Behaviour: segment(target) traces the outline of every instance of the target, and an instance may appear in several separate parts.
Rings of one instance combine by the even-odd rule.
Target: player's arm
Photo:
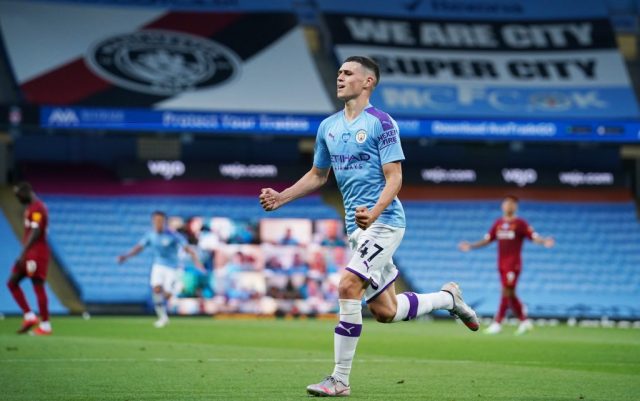
[[[187,245],[183,246],[184,251],[191,256],[193,262],[197,269],[201,271],[202,273],[206,273],[206,270],[204,266],[200,260],[198,255],[196,251],[191,247]]]
[[[496,221],[482,239],[478,241],[471,243],[466,241],[462,241],[458,246],[458,249],[463,252],[468,252],[472,250],[477,249],[484,247],[488,245],[495,240],[497,235],[498,221]]]
[[[37,223],[31,223],[37,225],[32,225],[31,231],[29,237],[28,237],[18,258],[18,263],[23,263],[27,252],[40,237],[42,234],[42,230]]]
[[[555,245],[555,241],[553,237],[543,237],[539,235],[535,232],[531,239],[535,244],[541,245],[547,248],[551,248]]]
[[[470,243],[472,242],[462,241],[458,246],[459,250],[463,252],[468,252],[472,250],[477,249],[484,247],[488,245],[492,242],[492,239],[488,235],[483,238],[483,239],[476,242]]]
[[[365,230],[375,222],[380,215],[393,201],[398,194],[402,186],[402,169],[401,162],[397,161],[396,162],[386,163],[382,167],[385,178],[385,185],[377,202],[370,211],[366,206],[356,206],[355,221],[359,228]]]
[[[525,221],[521,221],[520,228],[522,230],[525,237],[529,239],[534,243],[538,245],[541,245],[547,248],[552,248],[555,244],[555,240],[551,237],[544,237],[540,235],[536,232],[534,228]]]
[[[140,244],[137,244],[126,253],[118,256],[117,259],[118,263],[123,263],[128,259],[139,254],[144,248],[144,246]]]
[[[294,200],[304,196],[322,187],[327,181],[329,174],[329,168],[324,169],[314,166],[309,171],[292,186],[280,192],[278,192],[271,188],[263,188],[259,197],[261,205],[267,211],[272,211]]]

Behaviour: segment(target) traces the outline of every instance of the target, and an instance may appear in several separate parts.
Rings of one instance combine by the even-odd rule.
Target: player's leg
[[[408,292],[396,295],[395,290],[395,285],[393,282],[382,291],[367,299],[367,304],[378,322],[389,323],[412,320],[435,310],[447,310],[452,315],[458,317],[471,331],[477,331],[479,327],[479,321],[474,310],[467,305],[462,298],[462,292],[457,284],[452,282],[444,284],[440,291],[436,292],[423,294]],[[395,266],[391,265],[395,271]]]
[[[513,276],[507,271],[499,270],[501,285],[501,296],[499,305],[493,321],[489,327],[484,332],[487,334],[497,334],[501,332],[502,328],[502,322],[511,304],[512,290],[510,286]]]
[[[511,303],[511,307],[514,313],[520,322],[518,328],[515,333],[516,335],[520,335],[524,334],[532,329],[533,327],[532,323],[528,320],[524,306],[517,295],[516,290],[520,272],[514,272],[514,277],[511,284],[511,295],[510,299]]]
[[[162,323],[158,323],[157,328],[159,324],[161,327],[166,326],[169,322],[168,312],[167,307],[169,300],[176,294],[180,292],[179,285],[179,280],[180,278],[177,273],[177,269],[173,269],[168,267],[164,267],[163,281],[162,286],[162,291],[164,310],[164,316],[162,320]]]
[[[336,363],[333,374],[321,382],[307,387],[307,392],[312,395],[327,396],[347,395],[350,393],[349,376],[356,347],[362,329],[361,300],[367,287],[382,291],[386,288],[383,282],[383,269],[390,261],[404,234],[404,229],[378,223],[374,223],[365,231],[358,229],[350,236],[349,243],[354,253],[341,279],[339,286],[339,292],[340,320],[334,332],[334,346]]]
[[[158,328],[164,327],[168,321],[168,317],[165,303],[165,299],[163,287],[165,274],[164,267],[156,264],[152,267],[150,283],[152,290],[152,299],[158,320],[153,324]]]
[[[453,307],[453,295],[447,292],[441,291],[432,293],[422,294],[411,292],[407,292],[396,295],[395,288],[395,282],[382,292],[367,301],[368,307],[378,322],[385,323],[389,323],[412,320],[420,316],[427,314],[434,310],[451,310]]]
[[[33,334],[38,335],[50,335],[52,331],[51,325],[49,321],[48,298],[46,292],[45,285],[45,281],[40,277],[32,277],[32,283],[37,300],[38,303],[41,320],[39,327],[34,330]]]
[[[352,272],[345,270],[342,276],[338,287],[339,297],[339,321],[334,331],[334,350],[335,364],[333,373],[319,383],[307,386],[307,391],[310,395],[319,396],[346,396],[350,394],[349,377],[356,348],[362,329],[361,299],[368,283],[360,277]]]
[[[20,272],[20,266],[15,265],[12,270],[12,274],[7,282],[7,286],[14,299],[22,311],[24,317],[23,322],[18,332],[20,334],[26,333],[34,326],[38,323],[38,319],[31,309],[19,284],[26,275],[24,272]]]

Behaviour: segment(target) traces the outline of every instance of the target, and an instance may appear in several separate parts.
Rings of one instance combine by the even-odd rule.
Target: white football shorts
[[[153,264],[151,271],[150,283],[151,287],[155,287],[160,286],[165,293],[174,294],[177,290],[178,276],[178,272],[176,268],[172,268],[164,265],[158,264]]]
[[[366,230],[357,229],[349,236],[349,244],[354,253],[346,269],[370,283],[365,292],[365,299],[368,303],[385,290],[397,279],[399,272],[393,262],[392,257],[402,240],[405,230],[404,228],[390,226],[385,224],[375,222]]]

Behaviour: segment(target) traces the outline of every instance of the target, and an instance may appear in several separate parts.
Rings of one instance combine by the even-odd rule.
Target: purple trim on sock
[[[418,299],[415,293],[411,292],[404,292],[404,293],[400,295],[404,295],[408,298],[409,302],[409,310],[406,318],[402,320],[406,321],[415,319],[417,317],[418,303]]]
[[[336,327],[334,332],[336,334],[348,337],[360,337],[362,329],[362,325],[360,324],[348,323],[341,320]]]
[[[370,281],[370,278],[355,270],[347,266],[345,270],[349,271],[364,280],[368,282]]]
[[[383,287],[375,293],[368,299],[366,301],[367,304],[373,301],[374,300],[387,289],[390,285],[394,283],[399,276],[399,271],[397,271],[395,276],[392,280],[385,284],[385,286]]]

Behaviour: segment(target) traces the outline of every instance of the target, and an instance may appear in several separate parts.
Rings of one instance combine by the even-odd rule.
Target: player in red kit
[[[24,215],[25,232],[23,238],[23,248],[13,267],[12,272],[7,284],[12,295],[24,313],[24,321],[17,333],[21,334],[26,333],[33,327],[38,325],[31,333],[38,335],[48,335],[53,332],[49,321],[48,302],[45,286],[50,252],[46,238],[48,222],[48,213],[45,205],[34,193],[30,184],[23,182],[14,188],[17,199],[26,207]],[[41,320],[39,326],[37,316],[30,308],[22,290],[19,284],[26,276],[32,280],[33,287],[37,298]]]
[[[523,219],[516,216],[518,205],[518,199],[514,196],[508,196],[503,200],[502,205],[503,216],[496,220],[489,231],[482,240],[472,243],[464,241],[459,244],[459,249],[464,252],[483,247],[496,240],[498,241],[498,266],[502,287],[502,295],[500,304],[493,323],[484,332],[488,334],[498,334],[501,330],[501,323],[505,316],[507,309],[511,308],[520,321],[516,334],[523,334],[532,328],[531,322],[527,319],[525,309],[516,294],[516,288],[522,268],[521,250],[525,237],[537,244],[550,248],[554,246],[554,239],[550,237],[542,237]]]

